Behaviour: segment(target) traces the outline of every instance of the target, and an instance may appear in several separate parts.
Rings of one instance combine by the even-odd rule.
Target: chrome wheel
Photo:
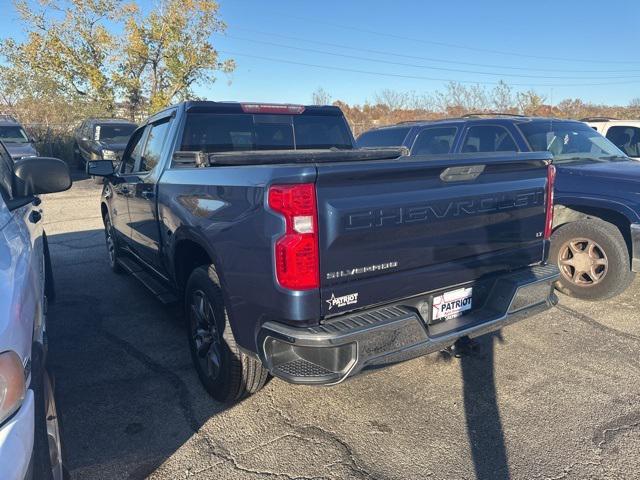
[[[61,442],[60,428],[55,400],[53,390],[49,376],[45,371],[43,380],[44,384],[44,388],[46,411],[46,429],[48,444],[50,463],[53,480],[63,480],[63,468]]]
[[[203,372],[206,372],[211,380],[215,380],[220,375],[222,360],[222,347],[220,335],[216,320],[213,306],[205,294],[202,290],[195,290],[192,294],[190,302],[190,318],[191,334],[197,357]]]
[[[559,250],[558,263],[559,268],[562,274],[567,280],[576,285],[582,287],[587,287],[599,284],[605,277],[608,271],[608,267],[609,263],[605,251],[599,244],[592,240],[585,238],[572,239],[564,243]]]

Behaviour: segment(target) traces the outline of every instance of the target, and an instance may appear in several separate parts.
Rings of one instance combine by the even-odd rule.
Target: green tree
[[[219,7],[216,1],[208,0],[163,0],[156,9],[150,12],[147,16],[135,15],[126,22],[123,60],[118,69],[118,84],[124,96],[134,105],[138,105],[147,97],[151,112],[161,109],[173,102],[194,97],[193,88],[198,85],[216,82],[216,72],[230,73],[235,69],[234,60],[222,60],[210,40],[212,34],[226,31],[226,25],[219,19]]]

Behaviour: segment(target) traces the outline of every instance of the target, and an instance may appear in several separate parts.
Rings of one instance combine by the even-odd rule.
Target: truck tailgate
[[[499,271],[507,271],[542,262],[545,252],[544,240],[547,169],[550,157],[547,153],[496,153],[433,157],[401,157],[393,161],[318,165],[317,190],[318,206],[322,315],[330,315],[465,283]]]

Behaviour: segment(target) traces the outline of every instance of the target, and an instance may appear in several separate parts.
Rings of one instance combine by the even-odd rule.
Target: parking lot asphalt
[[[185,332],[176,309],[162,306],[133,278],[112,273],[108,267],[99,206],[100,187],[83,178],[68,192],[47,197],[43,203],[58,296],[49,310],[50,363],[55,377],[68,471],[73,479],[171,479],[178,478],[244,479],[263,478],[289,479],[334,478],[377,479],[623,479],[640,478],[640,280],[618,299],[590,304],[562,297],[558,307],[483,338],[474,353],[459,360],[436,354],[359,376],[335,387],[300,387],[273,379],[262,391],[238,405],[226,409],[206,395],[192,367]]]

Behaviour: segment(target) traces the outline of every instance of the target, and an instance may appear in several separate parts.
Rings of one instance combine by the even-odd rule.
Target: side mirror
[[[106,177],[114,175],[115,171],[114,165],[111,160],[91,160],[87,162],[86,173],[91,176]]]
[[[14,163],[14,182],[13,195],[17,198],[30,198],[35,195],[53,193],[64,191],[69,189],[72,185],[68,165],[63,161],[57,158],[41,157],[28,157]]]

